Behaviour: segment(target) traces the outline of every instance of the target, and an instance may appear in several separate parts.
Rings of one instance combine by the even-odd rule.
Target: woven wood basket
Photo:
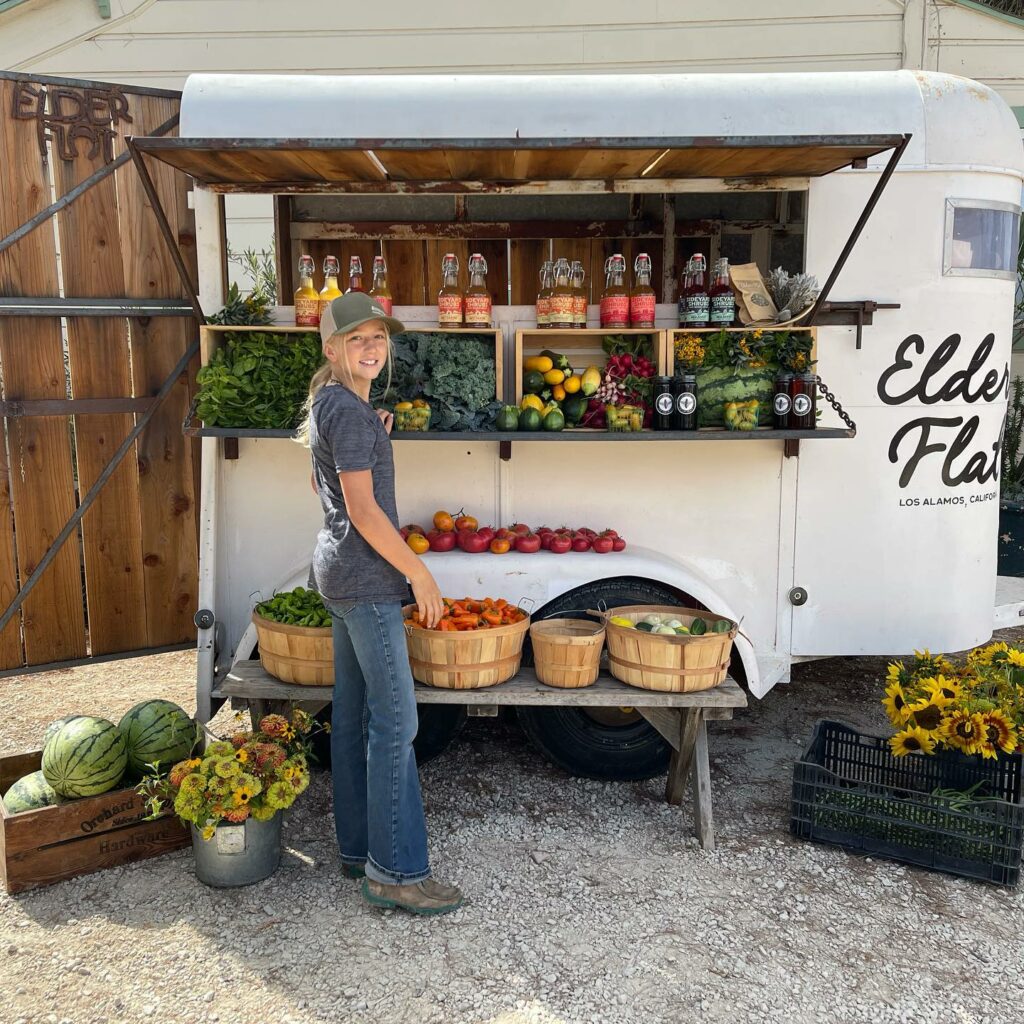
[[[254,613],[252,619],[257,631],[260,659],[265,671],[284,682],[312,686],[332,685],[334,680],[332,629],[328,627],[303,627],[279,623],[262,617]]]
[[[605,639],[605,628],[601,625],[578,619],[555,618],[535,622],[530,628],[535,670],[539,681],[549,686],[563,688],[580,688],[592,685],[598,678],[601,654]]]
[[[605,618],[610,670],[613,676],[626,684],[642,689],[672,692],[690,692],[713,688],[724,682],[727,676],[733,642],[738,630],[735,622],[729,633],[708,633],[698,636],[679,635],[675,636],[656,635],[608,622],[612,616],[621,617],[637,622],[652,613],[672,616],[687,625],[696,617],[703,618],[708,624],[724,616],[685,607],[640,605],[614,608],[604,612],[593,612]]]
[[[434,687],[450,689],[474,689],[497,685],[513,677],[520,669],[523,643],[531,621],[527,616],[521,622],[507,626],[463,632],[446,632],[418,627],[407,622],[406,628],[408,651],[413,676],[417,681]],[[402,610],[407,619],[416,606],[410,604]]]

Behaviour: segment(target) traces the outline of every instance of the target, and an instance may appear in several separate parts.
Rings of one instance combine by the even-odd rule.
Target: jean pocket
[[[340,619],[344,619],[349,612],[356,607],[357,602],[353,601],[336,601],[322,598],[324,604],[328,611],[334,616]]]

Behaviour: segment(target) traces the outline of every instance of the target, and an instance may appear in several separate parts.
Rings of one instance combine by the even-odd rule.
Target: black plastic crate
[[[838,845],[853,852],[879,856],[1002,885],[1015,886],[1020,878],[1024,832],[1021,754],[1001,755],[995,760],[948,751],[896,758],[884,737],[863,734],[842,723],[824,720],[818,722],[805,756],[794,765],[791,830],[797,837]],[[952,799],[931,795],[935,789],[964,791],[979,782],[976,799],[961,809],[954,808]]]

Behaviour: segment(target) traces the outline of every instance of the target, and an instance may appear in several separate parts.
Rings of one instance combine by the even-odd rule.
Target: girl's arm
[[[443,602],[439,587],[423,561],[410,549],[376,501],[373,491],[372,473],[369,469],[339,473],[339,479],[346,507],[352,523],[359,533],[376,552],[410,580],[420,615],[429,629],[435,627],[443,615]]]

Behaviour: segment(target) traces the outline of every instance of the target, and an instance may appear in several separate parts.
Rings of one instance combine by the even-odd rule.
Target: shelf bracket
[[[510,461],[512,456],[512,442],[509,440],[499,441],[499,456],[502,461]]]
[[[800,442],[799,438],[788,438],[784,440],[784,458],[799,457],[800,449]]]
[[[239,439],[236,437],[223,437],[223,454],[224,460],[237,460],[239,457]]]

